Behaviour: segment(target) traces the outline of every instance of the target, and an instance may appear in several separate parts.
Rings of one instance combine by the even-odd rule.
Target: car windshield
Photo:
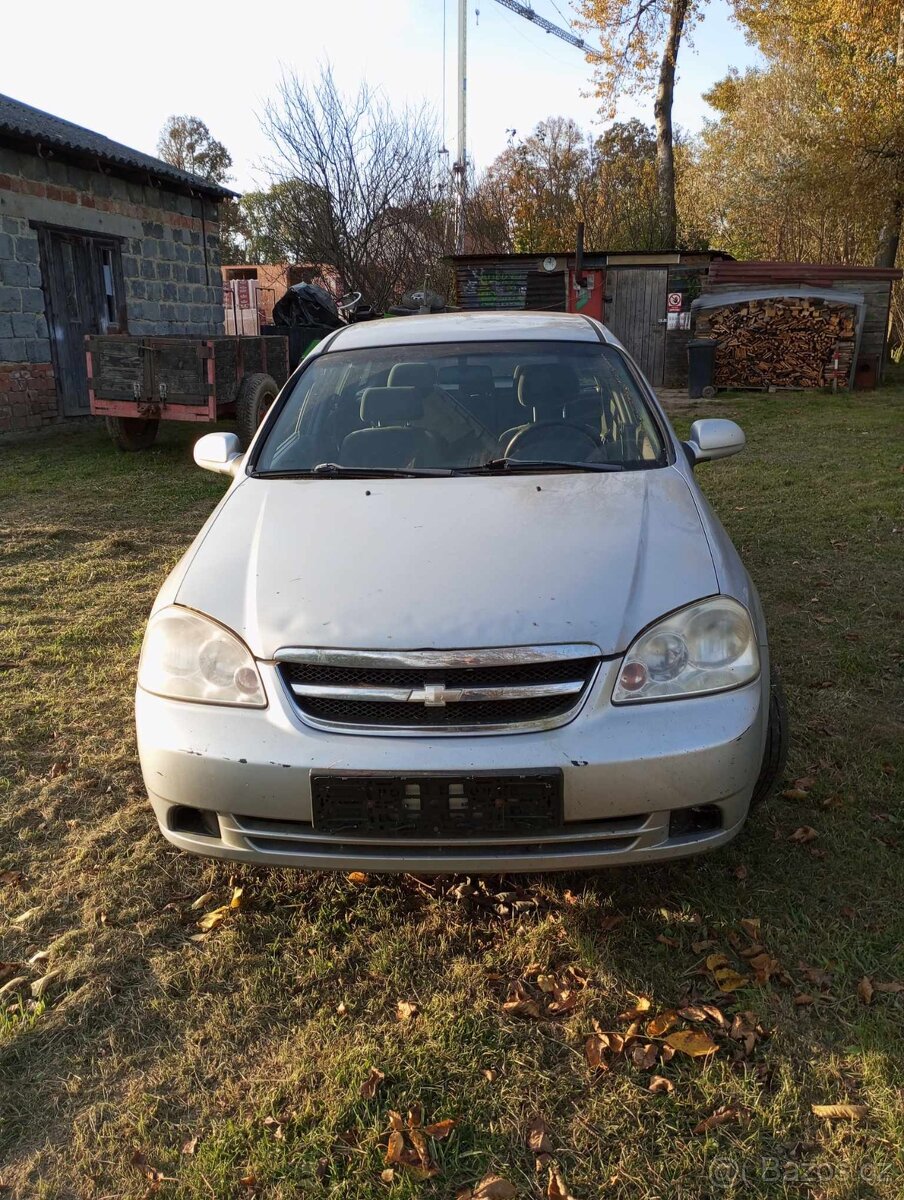
[[[312,361],[299,376],[254,458],[257,474],[416,474],[477,473],[499,470],[628,470],[663,466],[667,461],[664,438],[620,350],[600,343],[523,342],[410,345],[328,352]]]

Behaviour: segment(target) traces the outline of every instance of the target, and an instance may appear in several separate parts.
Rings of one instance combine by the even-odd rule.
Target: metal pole
[[[467,104],[467,0],[459,0],[458,21],[458,158],[454,168],[457,177],[456,212],[456,252],[460,254],[464,252],[465,236],[465,216],[467,192],[467,148],[466,144]]]

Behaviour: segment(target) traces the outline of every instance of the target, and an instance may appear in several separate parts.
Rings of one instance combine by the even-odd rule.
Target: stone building
[[[219,245],[219,204],[234,194],[144,153],[0,94],[0,433],[30,429],[89,413],[84,340],[87,333],[174,334],[222,334],[224,317]]]

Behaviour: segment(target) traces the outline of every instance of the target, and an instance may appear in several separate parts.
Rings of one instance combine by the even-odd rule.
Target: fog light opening
[[[192,807],[179,805],[172,808],[168,815],[169,827],[174,832],[196,836],[215,838],[219,839],[221,835],[217,813]]]
[[[669,838],[679,838],[714,832],[722,828],[722,812],[716,805],[704,805],[672,810],[670,814],[669,827]]]

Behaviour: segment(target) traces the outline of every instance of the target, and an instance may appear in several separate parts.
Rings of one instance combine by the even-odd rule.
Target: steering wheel
[[[538,422],[523,429],[516,433],[509,442],[504,452],[504,457],[514,457],[515,448],[523,449],[526,442],[541,440],[553,430],[558,431],[566,430],[584,440],[595,451],[599,446],[599,439],[585,427],[575,423],[551,420]]]
[[[362,299],[362,293],[359,291],[354,291],[342,295],[337,302],[337,309],[344,315],[348,312],[350,313],[354,311]]]

